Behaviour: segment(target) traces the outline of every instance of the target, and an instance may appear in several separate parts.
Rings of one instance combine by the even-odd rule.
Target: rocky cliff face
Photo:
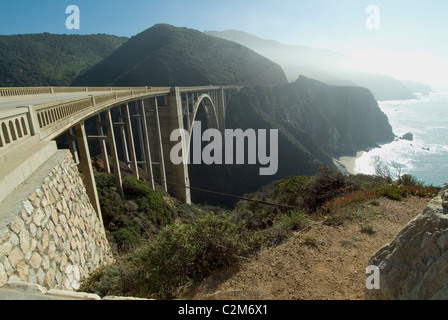
[[[362,149],[375,146],[379,142],[391,141],[395,138],[392,129],[385,114],[380,110],[376,101],[369,90],[358,87],[347,87],[329,86],[317,81],[302,76],[294,83],[282,86],[246,88],[241,91],[234,103],[230,105],[227,127],[256,125],[258,118],[270,123],[273,127],[277,126],[284,134],[288,134],[322,162],[327,162],[323,154],[330,156],[337,156],[345,154],[352,154]],[[249,114],[251,121],[247,123]]]
[[[259,166],[252,165],[207,167],[190,166],[190,177],[193,186],[235,194],[242,194],[252,192],[276,179],[280,179],[293,175],[314,175],[321,166],[327,166],[334,169],[333,157],[345,154],[353,154],[362,149],[374,146],[381,141],[393,141],[394,134],[386,116],[382,112],[370,91],[359,87],[333,87],[301,76],[295,83],[277,86],[261,86],[244,88],[227,103],[226,129],[279,129],[278,154],[278,173],[273,176],[260,176],[258,172]],[[194,198],[197,193],[193,193],[193,201],[203,201],[204,197]],[[213,182],[207,177],[214,176]]]
[[[380,272],[379,283],[380,289],[366,290],[366,298],[373,300],[444,300],[448,299],[448,244],[448,186],[437,197],[433,199],[423,213],[410,222],[398,235],[395,240],[378,251],[369,261],[369,265],[377,266]]]

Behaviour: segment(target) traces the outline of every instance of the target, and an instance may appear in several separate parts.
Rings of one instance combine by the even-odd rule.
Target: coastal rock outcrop
[[[414,135],[411,133],[407,133],[400,138],[400,139],[404,140],[413,141],[414,139]]]
[[[378,251],[369,261],[369,265],[378,267],[380,274],[379,281],[380,289],[366,289],[366,299],[373,300],[443,300],[448,299],[448,254],[448,186],[439,195],[432,200],[422,214],[413,219],[398,235],[395,240]]]

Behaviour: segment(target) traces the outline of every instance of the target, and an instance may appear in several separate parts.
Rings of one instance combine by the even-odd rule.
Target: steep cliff
[[[362,149],[376,146],[376,142],[391,141],[395,138],[386,115],[382,112],[370,91],[360,87],[342,87],[330,86],[301,76],[295,83],[278,86],[260,86],[244,88],[227,103],[226,128],[235,129],[279,129],[278,154],[278,172],[273,176],[259,176],[259,166],[250,165],[208,166],[190,166],[190,176],[193,186],[240,194],[252,192],[271,181],[293,175],[314,175],[320,166],[327,166],[334,169],[333,157],[349,154],[353,154]],[[193,197],[198,201],[204,200],[206,195],[195,192]]]
[[[378,141],[393,141],[394,135],[386,115],[379,108],[377,103],[369,90],[358,87],[345,87],[329,86],[317,81],[302,76],[294,83],[288,85],[273,87],[262,87],[244,88],[230,105],[227,126],[239,125],[244,127],[248,125],[246,115],[251,114],[251,125],[255,122],[254,116],[262,119],[273,127],[277,125],[279,129],[305,147],[310,153],[323,162],[328,162],[326,157],[319,156],[319,151],[329,156],[339,156],[343,154],[351,154],[362,149],[375,146]]]

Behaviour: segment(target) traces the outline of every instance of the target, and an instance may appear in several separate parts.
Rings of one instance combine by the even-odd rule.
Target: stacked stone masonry
[[[79,288],[80,282],[101,265],[113,263],[113,257],[102,225],[88,198],[84,185],[69,151],[49,174],[40,186],[23,201],[21,209],[5,230],[0,230],[0,287],[9,281],[21,281],[38,284],[48,289],[75,290]]]

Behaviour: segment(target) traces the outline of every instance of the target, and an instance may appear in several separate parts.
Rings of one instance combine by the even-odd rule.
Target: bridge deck
[[[12,109],[24,106],[34,106],[43,104],[54,103],[61,101],[71,100],[75,100],[91,96],[99,96],[108,94],[111,92],[98,91],[96,92],[88,92],[66,93],[43,94],[37,95],[32,95],[9,97],[0,97],[0,110]]]

